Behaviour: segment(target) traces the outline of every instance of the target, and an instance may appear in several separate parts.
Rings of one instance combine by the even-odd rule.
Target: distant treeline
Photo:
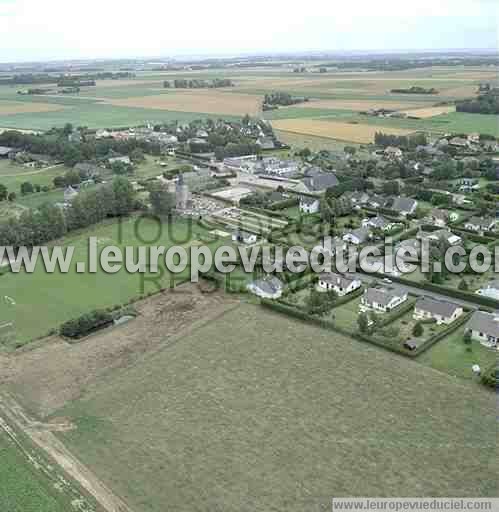
[[[89,81],[113,79],[114,80],[118,79],[133,78],[136,74],[129,72],[122,71],[118,72],[103,72],[80,75],[73,75],[69,76],[60,74],[61,75],[56,75],[45,73],[34,73],[18,74],[11,77],[0,78],[0,85],[25,85],[40,84],[44,83],[49,84],[58,84],[67,81],[69,86],[80,85],[82,82]]]
[[[398,94],[438,94],[439,92],[437,89],[433,88],[426,88],[417,86],[413,86],[409,88],[399,88],[393,89],[392,88],[391,93]]]
[[[173,86],[175,88],[190,89],[213,88],[217,88],[230,87],[235,86],[231,79],[214,79],[212,80],[194,79],[189,80],[185,79],[176,79],[172,82],[168,81],[164,81],[163,84],[164,88],[169,88]]]
[[[456,108],[457,112],[464,112],[466,113],[499,115],[499,89],[493,89],[485,94],[480,95],[474,99],[469,99],[456,102]]]
[[[414,149],[418,146],[423,146],[427,144],[427,138],[423,133],[419,133],[414,135],[404,136],[400,136],[382,133],[383,132],[376,132],[375,135],[375,145],[379,146],[384,147],[392,146],[397,147],[404,149]]]

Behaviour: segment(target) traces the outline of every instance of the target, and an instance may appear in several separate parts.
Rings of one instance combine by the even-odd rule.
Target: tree
[[[6,186],[2,184],[0,184],[0,201],[3,201],[7,199],[8,195],[8,190]]]
[[[112,188],[114,195],[114,214],[118,216],[127,215],[132,211],[134,207],[135,192],[132,185],[128,179],[121,177],[115,177],[112,183]]]
[[[149,197],[151,205],[152,210],[155,215],[162,216],[166,216],[172,213],[172,212],[175,207],[175,194],[169,192],[167,186],[159,182],[154,182],[149,191]]]
[[[419,337],[423,335],[424,334],[424,330],[423,325],[419,322],[415,324],[412,332],[415,337]]]
[[[354,146],[345,146],[344,148],[344,152],[349,155],[352,156],[354,156],[355,155],[357,150],[356,149]]]
[[[331,309],[335,302],[337,297],[336,293],[333,291],[324,292],[313,289],[310,293],[306,303],[307,313],[314,315],[322,315]]]
[[[15,192],[10,192],[8,195],[8,201],[11,202],[15,201],[15,200],[17,196]]]
[[[135,163],[139,163],[145,161],[145,157],[143,151],[139,148],[137,148],[133,150],[130,155],[130,159]]]
[[[360,332],[365,333],[368,331],[369,327],[369,319],[367,313],[362,313],[358,315],[357,321]]]
[[[23,182],[20,187],[21,194],[24,195],[30,194],[34,192],[34,188],[32,184],[29,182]]]
[[[470,330],[466,330],[464,335],[463,340],[466,345],[470,345],[472,341],[471,331]]]
[[[469,287],[468,284],[465,279],[462,279],[459,284],[458,289],[462,291],[468,291]]]

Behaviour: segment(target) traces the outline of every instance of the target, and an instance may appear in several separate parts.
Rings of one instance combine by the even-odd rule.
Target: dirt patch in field
[[[435,107],[421,108],[406,110],[405,113],[410,116],[421,118],[429,118],[443,114],[451,113],[456,111],[456,106],[438,106],[440,107]]]
[[[421,106],[425,104],[410,102],[389,101],[377,100],[311,100],[308,102],[299,104],[294,106],[300,108],[336,109],[343,110],[363,111],[371,109],[378,109],[382,108],[392,110],[406,109],[415,106]]]
[[[65,108],[63,105],[52,104],[48,103],[26,102],[8,101],[0,101],[0,115],[7,115],[25,113],[35,113],[50,112],[62,110]]]
[[[211,114],[240,115],[248,114],[255,115],[259,113],[262,99],[260,96],[254,95],[208,90],[210,91],[176,91],[172,93],[142,97],[134,97],[123,99],[109,99],[105,103],[117,106],[142,108],[186,112],[195,112]]]
[[[272,121],[272,126],[276,129],[293,133],[309,135],[345,141],[360,143],[372,143],[376,132],[383,131],[383,133],[398,135],[406,135],[414,132],[411,130],[385,127],[373,126],[365,124],[355,124],[307,119],[286,119],[282,120]]]
[[[139,317],[124,325],[107,329],[71,345],[59,337],[47,338],[36,348],[8,356],[0,356],[0,386],[4,385],[16,393],[23,404],[41,417],[45,417],[81,395],[82,391],[98,377],[111,370],[131,366],[145,354],[156,351],[212,320],[239,303],[237,299],[219,291],[201,292],[199,286],[190,283],[136,303]]]

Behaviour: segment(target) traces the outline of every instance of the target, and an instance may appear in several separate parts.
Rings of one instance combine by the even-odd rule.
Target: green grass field
[[[20,197],[20,185],[24,182],[28,181],[34,185],[46,186],[53,187],[53,180],[55,177],[65,173],[68,169],[63,166],[52,167],[45,170],[43,169],[30,169],[26,168],[21,165],[12,163],[7,159],[0,159],[0,183],[6,186],[9,192],[14,192]]]
[[[494,394],[375,347],[266,311],[260,307],[244,304],[134,365],[94,382],[80,399],[57,412],[77,423],[76,430],[60,434],[63,442],[134,508],[144,512],[210,510],[231,510],[265,512],[269,510],[306,511],[326,510],[332,496],[495,496],[497,492],[496,421]]]
[[[27,460],[3,430],[0,433],[0,509],[4,512],[67,512],[71,507],[68,499],[53,487],[53,483],[31,464]]]
[[[108,245],[116,245],[124,250],[125,246],[153,245],[160,246],[184,245],[187,250],[192,241],[202,237],[209,243],[210,238],[207,230],[196,224],[189,228],[188,221],[178,220],[170,228],[163,226],[160,234],[156,222],[144,219],[137,225],[133,219],[126,219],[122,222],[107,222],[94,226],[83,232],[66,237],[61,243],[62,247],[75,246],[71,271],[66,274],[60,272],[46,273],[40,260],[34,273],[7,273],[0,276],[2,290],[0,300],[0,323],[13,322],[15,327],[15,337],[9,343],[22,343],[36,337],[44,335],[51,329],[56,328],[63,322],[95,308],[103,308],[123,303],[163,287],[169,287],[171,276],[160,261],[160,274],[150,274],[128,273],[124,267],[118,274],[107,274],[99,268],[97,273],[76,274],[76,261],[84,262],[88,269],[88,237],[92,236],[98,239],[99,250]],[[178,279],[185,279],[189,274],[188,268],[185,272],[176,275]],[[225,243],[221,239],[209,245],[213,247]],[[16,301],[14,305],[4,297],[9,297]]]

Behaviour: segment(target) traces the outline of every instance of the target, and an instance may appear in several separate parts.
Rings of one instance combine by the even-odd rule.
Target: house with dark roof
[[[415,213],[418,203],[415,199],[404,197],[396,197],[391,208],[391,209],[397,212],[403,216],[411,215]]]
[[[319,199],[315,197],[305,196],[300,196],[300,200],[299,205],[300,211],[307,214],[311,214],[319,212],[320,208],[320,203]]]
[[[329,188],[335,187],[339,184],[339,180],[334,173],[325,173],[321,172],[313,176],[305,177],[297,188],[297,190],[301,192],[316,193],[323,193]]]
[[[437,300],[429,297],[424,297],[419,299],[416,303],[413,316],[414,320],[427,320],[434,319],[438,325],[443,324],[450,324],[463,314],[463,307],[450,302]]]
[[[481,311],[476,311],[466,326],[466,331],[471,333],[472,338],[488,348],[497,348],[499,339],[499,313],[489,313]]]
[[[401,288],[376,288],[372,287],[367,289],[361,299],[360,310],[363,311],[370,310],[382,313],[389,312],[407,300],[408,296],[407,291]]]
[[[353,276],[345,275],[332,272],[326,272],[319,275],[318,288],[319,290],[330,291],[334,291],[339,296],[344,296],[352,292],[361,287],[361,281]]]

